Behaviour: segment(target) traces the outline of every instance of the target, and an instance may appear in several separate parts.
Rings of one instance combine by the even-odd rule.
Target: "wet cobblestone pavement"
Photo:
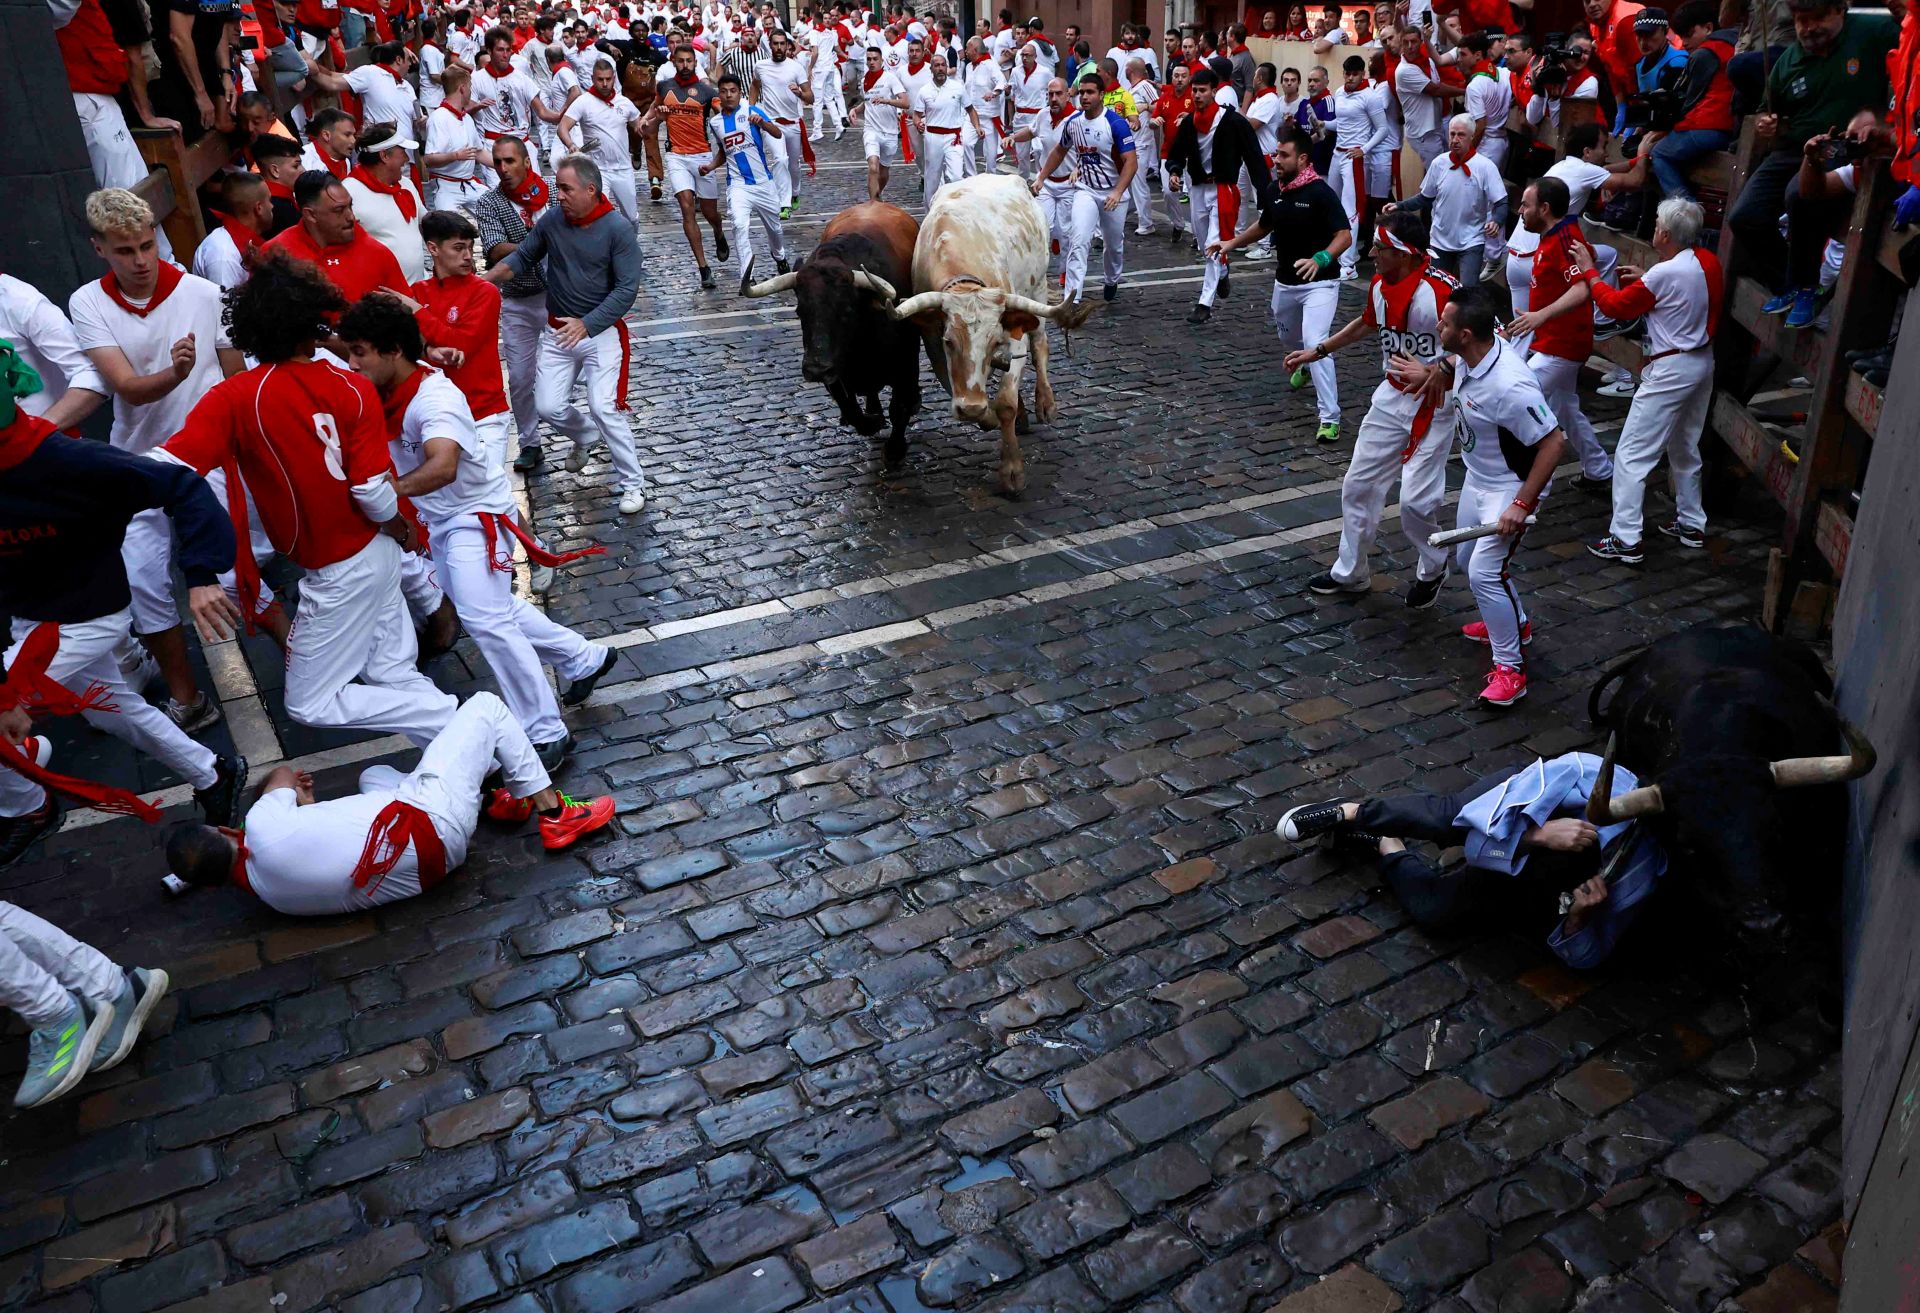
[[[1705,949],[1697,924],[1650,919],[1602,972],[1565,971],[1533,926],[1441,941],[1413,929],[1367,865],[1272,837],[1284,808],[1323,794],[1456,786],[1515,761],[1593,744],[1584,704],[1594,672],[1619,653],[1683,623],[1754,612],[1775,518],[1757,494],[1718,505],[1706,553],[1658,550],[1638,572],[1588,557],[1606,508],[1570,486],[1550,500],[1517,565],[1536,623],[1532,695],[1508,714],[1474,705],[1485,653],[1455,637],[1472,601],[1457,582],[1428,613],[1400,605],[1408,558],[1388,533],[1371,596],[1315,600],[1303,582],[1330,557],[1344,447],[1315,447],[1311,405],[1277,378],[1257,265],[1201,337],[1181,323],[1198,264],[1160,238],[1128,251],[1138,275],[1055,363],[1064,417],[1028,439],[1028,498],[994,495],[990,439],[935,413],[916,422],[908,467],[884,476],[876,443],[836,427],[824,394],[800,383],[791,310],[697,291],[677,224],[646,213],[647,287],[635,312],[636,420],[654,487],[646,514],[622,522],[597,464],[530,485],[541,530],[610,548],[566,573],[549,602],[555,616],[623,643],[622,666],[582,714],[565,788],[619,797],[618,833],[558,858],[496,833],[434,894],[366,916],[295,924],[221,892],[163,900],[155,831],[124,820],[70,829],[0,880],[6,895],[132,963],[167,966],[179,983],[135,1058],[56,1107],[0,1122],[0,1304],[64,1313],[366,1313],[491,1308],[507,1313],[914,1313],[922,1309],[1334,1313],[1834,1309],[1838,1270],[1838,1048],[1802,971],[1741,975]],[[803,248],[861,182],[849,142],[830,146],[795,231]],[[1350,433],[1378,373],[1357,351],[1341,362]],[[322,747],[273,716],[288,757]],[[113,751],[82,732],[75,751],[112,768]],[[352,787],[346,765],[319,772],[322,791]],[[464,688],[466,654],[438,672]]]

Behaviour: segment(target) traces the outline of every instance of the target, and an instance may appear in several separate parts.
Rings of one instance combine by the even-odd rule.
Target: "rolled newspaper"
[[[1479,538],[1494,535],[1500,531],[1497,521],[1436,532],[1429,537],[1429,545],[1433,547],[1444,547]],[[1536,524],[1537,516],[1527,516],[1526,524],[1531,525]]]

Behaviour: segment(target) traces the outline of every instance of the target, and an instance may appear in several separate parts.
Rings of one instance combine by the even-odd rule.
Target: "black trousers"
[[[1408,849],[1380,858],[1381,875],[1409,915],[1421,928],[1446,935],[1508,915],[1530,923],[1554,914],[1558,895],[1592,876],[1600,868],[1598,849],[1577,855],[1538,851],[1530,855],[1524,880],[1466,865],[1444,869],[1414,849]],[[1452,820],[1472,800],[1504,783],[1509,776],[1493,776],[1460,792],[1444,794],[1413,793],[1370,799],[1360,804],[1356,827],[1378,834],[1405,840],[1424,840],[1444,848],[1463,845],[1471,832]]]

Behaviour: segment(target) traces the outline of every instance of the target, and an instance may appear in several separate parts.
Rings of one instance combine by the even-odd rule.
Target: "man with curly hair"
[[[312,266],[270,249],[247,284],[230,296],[226,317],[232,345],[261,363],[213,386],[162,450],[201,473],[224,468],[229,490],[243,483],[276,550],[306,570],[288,646],[285,700],[289,715],[300,724],[402,733],[423,747],[446,725],[458,704],[416,669],[417,641],[400,587],[401,555],[421,547],[416,525],[400,511],[380,398],[368,381],[315,353],[346,304],[339,291]],[[245,623],[254,623],[260,581],[250,554],[240,553],[237,566]],[[226,626],[242,622],[243,611],[227,603]]]

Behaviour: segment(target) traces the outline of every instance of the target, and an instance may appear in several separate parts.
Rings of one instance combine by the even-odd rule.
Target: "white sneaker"
[[[1344,282],[1357,281],[1360,276],[1357,267],[1350,267],[1342,266],[1339,276],[1339,281]]]
[[[1630,377],[1625,379],[1612,379],[1596,388],[1597,395],[1613,398],[1629,398],[1634,395],[1637,385],[1636,381]]]
[[[169,696],[165,702],[164,712],[180,730],[188,734],[194,734],[211,727],[221,720],[221,706],[203,691],[199,693],[192,704],[183,704]]]
[[[564,462],[566,469],[577,473],[583,471],[590,459],[590,448],[575,446],[566,456]]]
[[[530,589],[537,594],[544,594],[551,590],[557,573],[553,567],[535,565],[530,568],[529,575]]]
[[[646,502],[644,494],[638,490],[626,492],[621,496],[618,507],[621,514],[626,515],[634,515],[639,513],[644,509]]]

